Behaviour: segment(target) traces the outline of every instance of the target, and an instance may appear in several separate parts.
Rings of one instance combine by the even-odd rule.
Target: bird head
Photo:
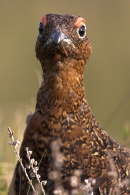
[[[77,69],[79,69],[79,62],[81,65],[83,70],[83,68],[90,55],[91,51],[91,45],[88,40],[86,32],[86,26],[85,21],[83,18],[76,15],[67,15],[48,14],[44,16],[43,16],[38,28],[39,32],[35,47],[36,53],[37,58],[39,59],[42,65],[43,70],[45,70],[49,68],[54,68],[55,64],[70,64],[69,62],[72,62],[71,66],[75,65],[74,69],[75,68],[77,63]]]

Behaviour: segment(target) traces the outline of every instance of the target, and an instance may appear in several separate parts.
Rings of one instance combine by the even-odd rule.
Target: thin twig
[[[20,143],[20,141],[18,140],[15,141],[13,134],[14,136],[14,130],[13,132],[9,126],[8,128],[8,134],[9,136],[12,141],[13,142],[9,142],[10,145],[13,145],[15,150],[14,151],[14,152],[17,156],[19,162],[21,166],[23,171],[24,171],[26,177],[29,183],[32,188],[33,192],[37,195],[38,195],[38,193],[35,189],[32,183],[32,179],[31,181],[26,171],[26,169],[23,164],[22,162],[22,158],[20,158],[19,151],[18,150],[18,146]]]
[[[43,193],[45,195],[45,192],[43,188],[43,183],[45,186],[46,182],[47,181],[42,181],[41,183],[40,178],[41,176],[37,173],[39,169],[37,161],[33,158],[31,158],[32,152],[32,150],[31,152],[27,146],[26,148],[27,156],[29,163],[27,166],[29,170],[31,167],[31,169],[33,173],[31,175],[32,177],[36,177],[37,180],[41,187],[41,190]]]

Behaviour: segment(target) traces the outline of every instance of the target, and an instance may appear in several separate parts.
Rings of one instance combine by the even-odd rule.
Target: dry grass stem
[[[27,166],[27,168],[32,170],[31,177],[35,177],[40,185],[41,189],[41,190],[43,193],[45,195],[45,192],[43,188],[43,185],[46,185],[46,181],[42,181],[41,183],[40,178],[41,176],[37,173],[39,169],[37,161],[33,158],[31,158],[32,152],[32,150],[31,152],[27,146],[26,149],[27,155],[26,155],[28,159],[29,163]]]
[[[20,143],[20,141],[18,140],[15,141],[13,134],[14,136],[14,130],[13,132],[9,126],[8,128],[8,134],[11,140],[12,141],[8,143],[11,145],[13,145],[15,150],[14,151],[14,152],[17,156],[17,158],[21,166],[23,171],[24,171],[26,177],[29,183],[32,188],[33,191],[35,195],[38,195],[38,193],[35,189],[32,183],[32,179],[31,181],[26,171],[26,169],[23,164],[22,161],[22,160],[19,155],[18,146]]]

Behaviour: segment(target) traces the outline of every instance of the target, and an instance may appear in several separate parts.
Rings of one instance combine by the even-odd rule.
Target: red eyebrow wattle
[[[45,27],[47,23],[46,19],[46,15],[42,17],[42,22],[44,25]]]
[[[76,21],[74,25],[78,28],[82,25],[85,24],[85,19],[81,17],[79,17]]]

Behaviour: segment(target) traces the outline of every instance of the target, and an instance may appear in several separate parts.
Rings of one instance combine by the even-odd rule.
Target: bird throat
[[[45,68],[43,69],[44,73],[43,75],[44,79],[40,88],[39,89],[37,97],[37,103],[36,108],[40,109],[44,107],[45,110],[45,104],[47,110],[54,107],[56,109],[57,106],[57,109],[62,107],[70,112],[75,110],[78,107],[82,105],[83,99],[85,99],[85,93],[83,85],[83,75],[81,69],[83,69],[82,63],[77,61],[69,62],[64,62],[58,61],[54,64],[53,62],[52,64],[48,63],[48,67],[44,65]]]

